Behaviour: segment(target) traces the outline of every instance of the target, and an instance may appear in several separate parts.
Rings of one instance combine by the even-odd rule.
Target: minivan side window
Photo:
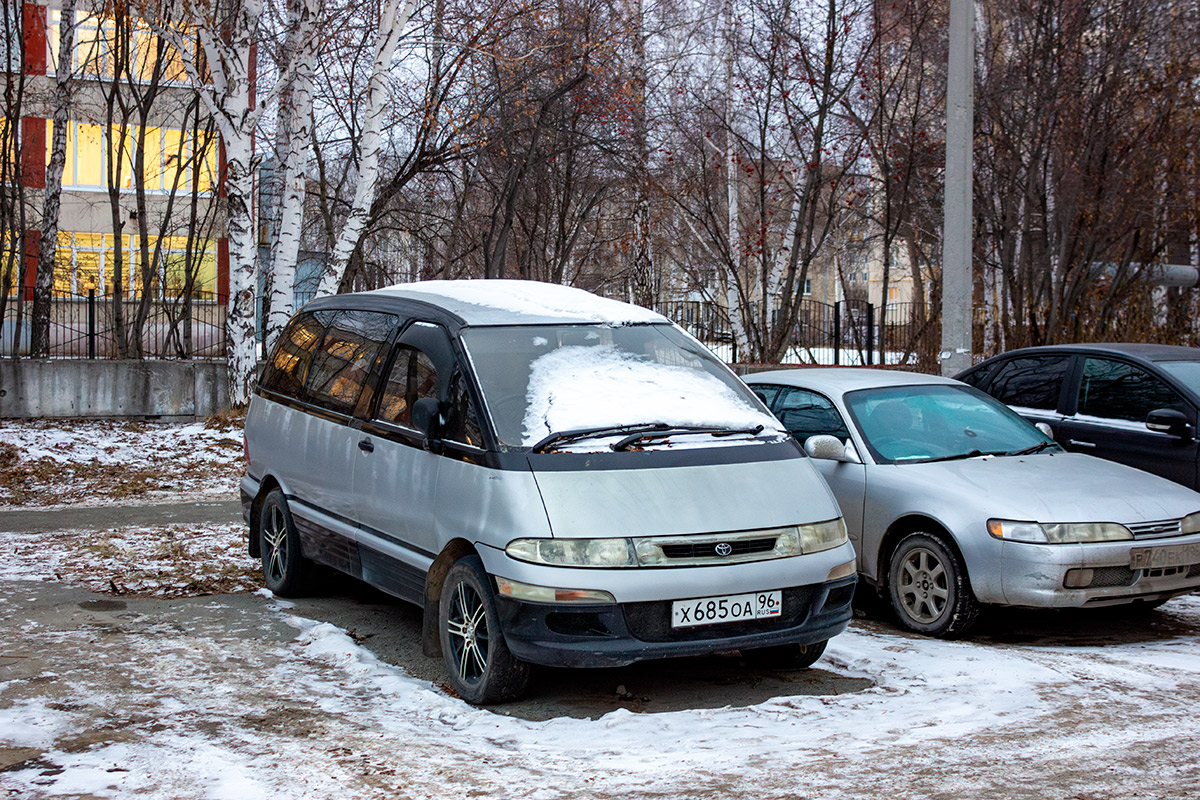
[[[1172,409],[1187,413],[1187,406],[1181,397],[1163,381],[1142,369],[1128,363],[1102,358],[1087,358],[1079,390],[1078,413],[1095,417],[1144,422],[1151,411],[1162,409]]]
[[[1002,402],[1011,406],[1052,411],[1057,408],[1061,389],[1070,361],[1069,356],[1030,356],[1014,358],[1000,365],[987,391]]]
[[[332,313],[306,313],[298,314],[286,327],[263,374],[261,385],[264,389],[292,397],[298,397],[303,387],[312,356],[325,331],[325,327],[332,318]]]
[[[478,415],[465,377],[446,331],[439,326],[417,321],[403,332],[397,343],[393,360],[380,394],[380,402],[375,418],[389,423],[413,429],[412,410],[417,400],[434,397],[444,408],[444,423],[441,433],[442,439],[481,448],[483,444]]]
[[[381,390],[380,403],[376,418],[389,423],[413,429],[411,416],[413,407],[417,400],[427,397],[437,397],[438,377],[436,368],[428,355],[409,345],[401,344],[396,347],[390,371]]]
[[[398,320],[394,315],[363,311],[341,311],[333,320],[313,357],[306,383],[308,401],[339,413],[352,413],[372,366],[384,342],[388,339]]]

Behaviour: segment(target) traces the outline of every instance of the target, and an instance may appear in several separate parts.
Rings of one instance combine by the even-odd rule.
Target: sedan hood
[[[554,537],[571,538],[668,535],[737,531],[786,526],[828,520],[842,515],[825,482],[807,457],[786,460],[630,469],[538,470],[534,472]]]
[[[974,498],[972,504],[991,517],[1047,522],[1079,522],[1096,521],[1128,523],[1179,518],[1200,510],[1200,493],[1144,471],[1081,454],[1052,453],[1026,456],[985,457],[955,461],[887,466],[896,488],[904,483],[928,497],[956,498],[955,503]]]

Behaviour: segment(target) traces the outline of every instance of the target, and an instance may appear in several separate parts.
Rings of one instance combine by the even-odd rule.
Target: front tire
[[[500,629],[491,579],[478,556],[467,556],[455,563],[448,572],[442,588],[439,605],[439,627],[443,658],[453,686],[461,698],[474,705],[485,705],[515,700],[526,692],[531,672],[530,665],[514,657],[508,649]]]
[[[963,635],[976,621],[980,608],[971,590],[966,570],[956,552],[939,536],[918,531],[907,536],[899,543],[890,560],[888,574],[888,590],[892,606],[902,626],[911,631],[938,638],[953,638]]]
[[[826,652],[827,640],[810,644],[790,644],[742,650],[740,654],[748,667],[763,669],[808,669]]]
[[[276,488],[269,493],[263,503],[259,518],[260,549],[262,566],[266,587],[280,597],[296,597],[305,595],[311,590],[313,565],[302,554],[299,536],[283,493],[280,489]]]

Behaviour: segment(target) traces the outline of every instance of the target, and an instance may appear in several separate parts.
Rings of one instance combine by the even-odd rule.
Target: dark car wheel
[[[808,669],[826,652],[827,640],[810,644],[791,644],[742,650],[741,655],[747,666],[754,668],[771,669]]]
[[[299,537],[284,495],[280,489],[273,489],[263,502],[259,517],[260,547],[262,567],[266,585],[274,594],[284,597],[304,596],[311,588],[312,564],[302,555]]]
[[[979,605],[972,593],[965,568],[955,551],[936,535],[918,532],[909,535],[900,542],[891,558],[888,571],[888,590],[893,608],[901,625],[909,630],[934,637],[953,638],[962,635],[973,625],[979,615]]]
[[[499,626],[491,579],[478,556],[468,556],[455,563],[447,573],[442,589],[439,606],[439,625],[443,657],[453,685],[460,697],[474,705],[488,705],[517,699],[526,692],[531,672],[530,665],[514,657],[508,649]]]

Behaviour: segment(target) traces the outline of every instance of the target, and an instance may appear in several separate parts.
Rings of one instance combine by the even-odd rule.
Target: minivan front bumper
[[[498,595],[496,601],[506,645],[516,657],[532,663],[561,667],[607,667],[627,665],[641,660],[696,655],[736,649],[749,649],[787,644],[810,644],[830,639],[849,625],[856,576],[838,580],[782,589],[783,612],[779,618],[671,629],[671,600],[663,600],[596,605],[566,605],[529,602]]]

